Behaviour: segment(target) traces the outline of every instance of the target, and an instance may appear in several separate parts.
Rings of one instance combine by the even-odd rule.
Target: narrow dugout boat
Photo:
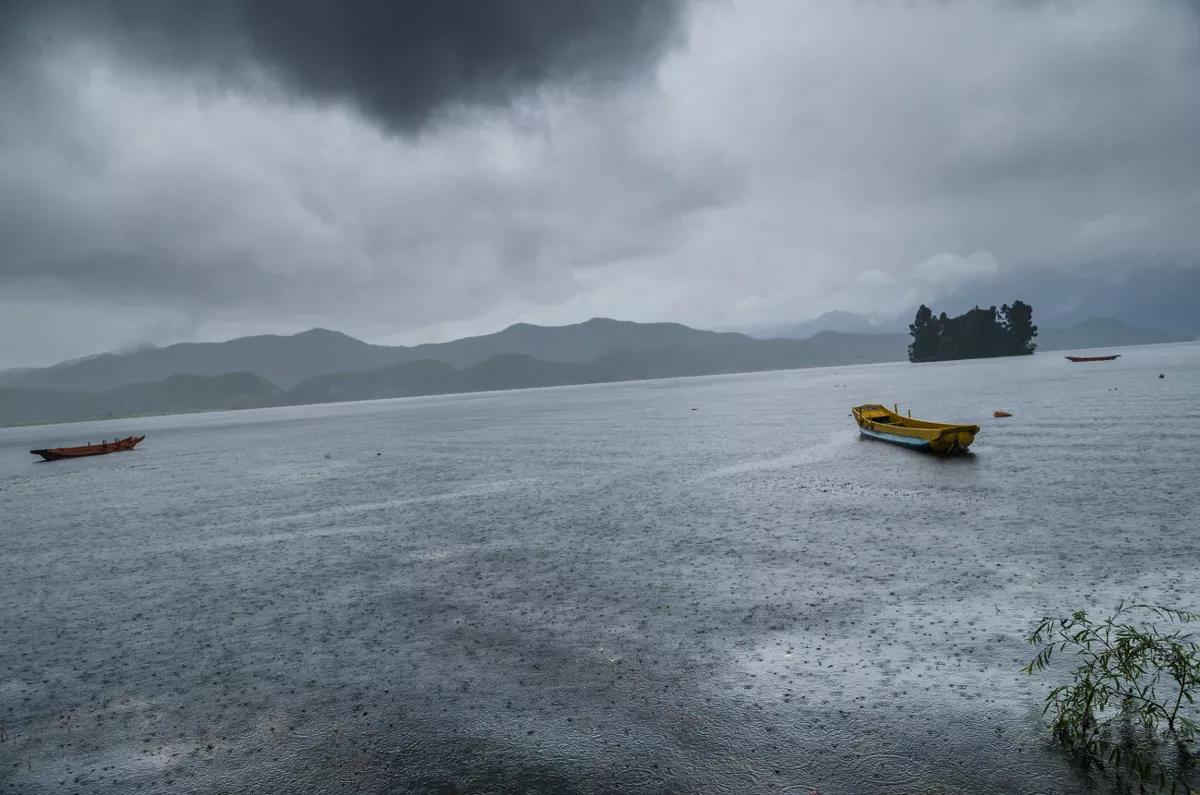
[[[30,450],[31,454],[39,455],[47,461],[92,456],[121,451],[131,450],[146,437],[142,436],[131,436],[109,442],[72,447],[65,447]]]
[[[1114,360],[1120,356],[1120,354],[1116,354],[1114,355],[1092,356],[1077,356],[1067,355],[1065,358],[1075,363],[1086,362],[1109,361]]]
[[[914,449],[928,451],[939,454],[964,453],[972,443],[980,429],[978,425],[936,423],[904,416],[880,404],[866,404],[852,408],[852,414],[860,429],[861,435]]]

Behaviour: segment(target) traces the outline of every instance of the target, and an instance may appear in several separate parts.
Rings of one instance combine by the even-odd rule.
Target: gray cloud
[[[616,17],[600,20],[610,3],[571,5],[571,18],[528,29],[519,21],[537,5],[511,4],[512,20],[489,23],[504,42],[481,44],[479,20],[424,29],[408,53],[339,59],[357,30],[374,42],[369,14],[350,20],[329,51],[301,56],[321,36],[320,25],[302,25],[295,41],[269,41],[252,17],[271,5],[217,4],[179,21],[180,5],[119,5],[81,15],[74,6],[37,6],[6,44],[0,98],[0,332],[21,342],[0,348],[0,365],[31,363],[175,335],[207,338],[326,325],[381,341],[417,341],[492,330],[514,321],[567,322],[600,315],[722,326],[803,319],[833,308],[888,314],[918,301],[994,301],[993,287],[1048,295],[1055,284],[1097,296],[1127,291],[1139,272],[1176,274],[1152,281],[1187,291],[1200,258],[1200,40],[1196,12],[1188,4],[871,2],[838,4],[733,0],[682,7],[615,3]],[[68,319],[80,308],[78,333],[33,338],[20,332],[31,307]],[[537,31],[545,46],[505,67],[503,53]],[[443,69],[392,83],[386,77],[423,58]],[[1149,297],[1128,303],[1132,321],[1153,322]]]
[[[0,3],[0,22],[6,46],[26,54],[76,41],[98,46],[109,56],[129,59],[145,68],[164,68],[203,73],[223,83],[246,86],[264,78],[275,81],[289,94],[321,102],[344,102],[393,129],[414,132],[444,110],[462,106],[505,105],[528,89],[548,85],[618,81],[647,67],[677,36],[682,0],[569,0],[507,0],[498,3],[485,0],[360,0],[351,4],[334,0],[214,0],[194,4],[153,0],[101,0],[84,4],[32,1]]]

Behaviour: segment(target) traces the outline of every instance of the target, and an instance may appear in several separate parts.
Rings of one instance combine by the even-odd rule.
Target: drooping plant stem
[[[1142,790],[1154,773],[1154,760],[1139,753],[1126,734],[1117,734],[1117,720],[1122,726],[1137,725],[1142,729],[1141,739],[1151,748],[1165,740],[1174,741],[1185,763],[1197,757],[1192,745],[1200,732],[1196,721],[1189,713],[1200,690],[1200,645],[1182,625],[1200,620],[1199,613],[1152,605],[1121,603],[1111,617],[1096,622],[1081,610],[1066,618],[1044,618],[1027,640],[1041,649],[1022,670],[1030,674],[1045,670],[1054,656],[1070,653],[1082,662],[1073,670],[1071,682],[1053,688],[1047,696],[1043,713],[1053,713],[1052,728],[1059,742],[1100,767],[1110,765],[1122,768],[1137,779]],[[1159,782],[1182,783],[1158,770]],[[1103,717],[1110,704],[1120,705],[1114,716]],[[1173,692],[1162,692],[1167,681],[1173,682]]]

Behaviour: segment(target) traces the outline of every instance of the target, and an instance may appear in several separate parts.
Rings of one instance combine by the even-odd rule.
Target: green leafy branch
[[[1195,707],[1196,696],[1200,694],[1200,646],[1184,625],[1200,621],[1199,613],[1154,605],[1121,603],[1112,615],[1098,622],[1080,610],[1065,618],[1044,618],[1026,640],[1041,649],[1021,671],[1030,674],[1046,670],[1055,656],[1070,655],[1078,662],[1070,682],[1053,688],[1046,698],[1043,714],[1052,714],[1052,731],[1059,742],[1099,768],[1114,767],[1133,775],[1142,790],[1155,779],[1162,790],[1188,784],[1166,774],[1145,747],[1172,741],[1184,766],[1195,757],[1194,745],[1200,732]]]

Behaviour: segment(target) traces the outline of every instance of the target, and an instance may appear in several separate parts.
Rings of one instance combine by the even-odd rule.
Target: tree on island
[[[1032,307],[1017,299],[1011,306],[1005,304],[998,311],[995,305],[985,310],[977,306],[962,315],[952,318],[943,313],[935,317],[931,309],[922,304],[918,309],[913,324],[909,327],[913,341],[908,347],[909,361],[920,362],[1031,354],[1036,347],[1037,326],[1032,323]]]

